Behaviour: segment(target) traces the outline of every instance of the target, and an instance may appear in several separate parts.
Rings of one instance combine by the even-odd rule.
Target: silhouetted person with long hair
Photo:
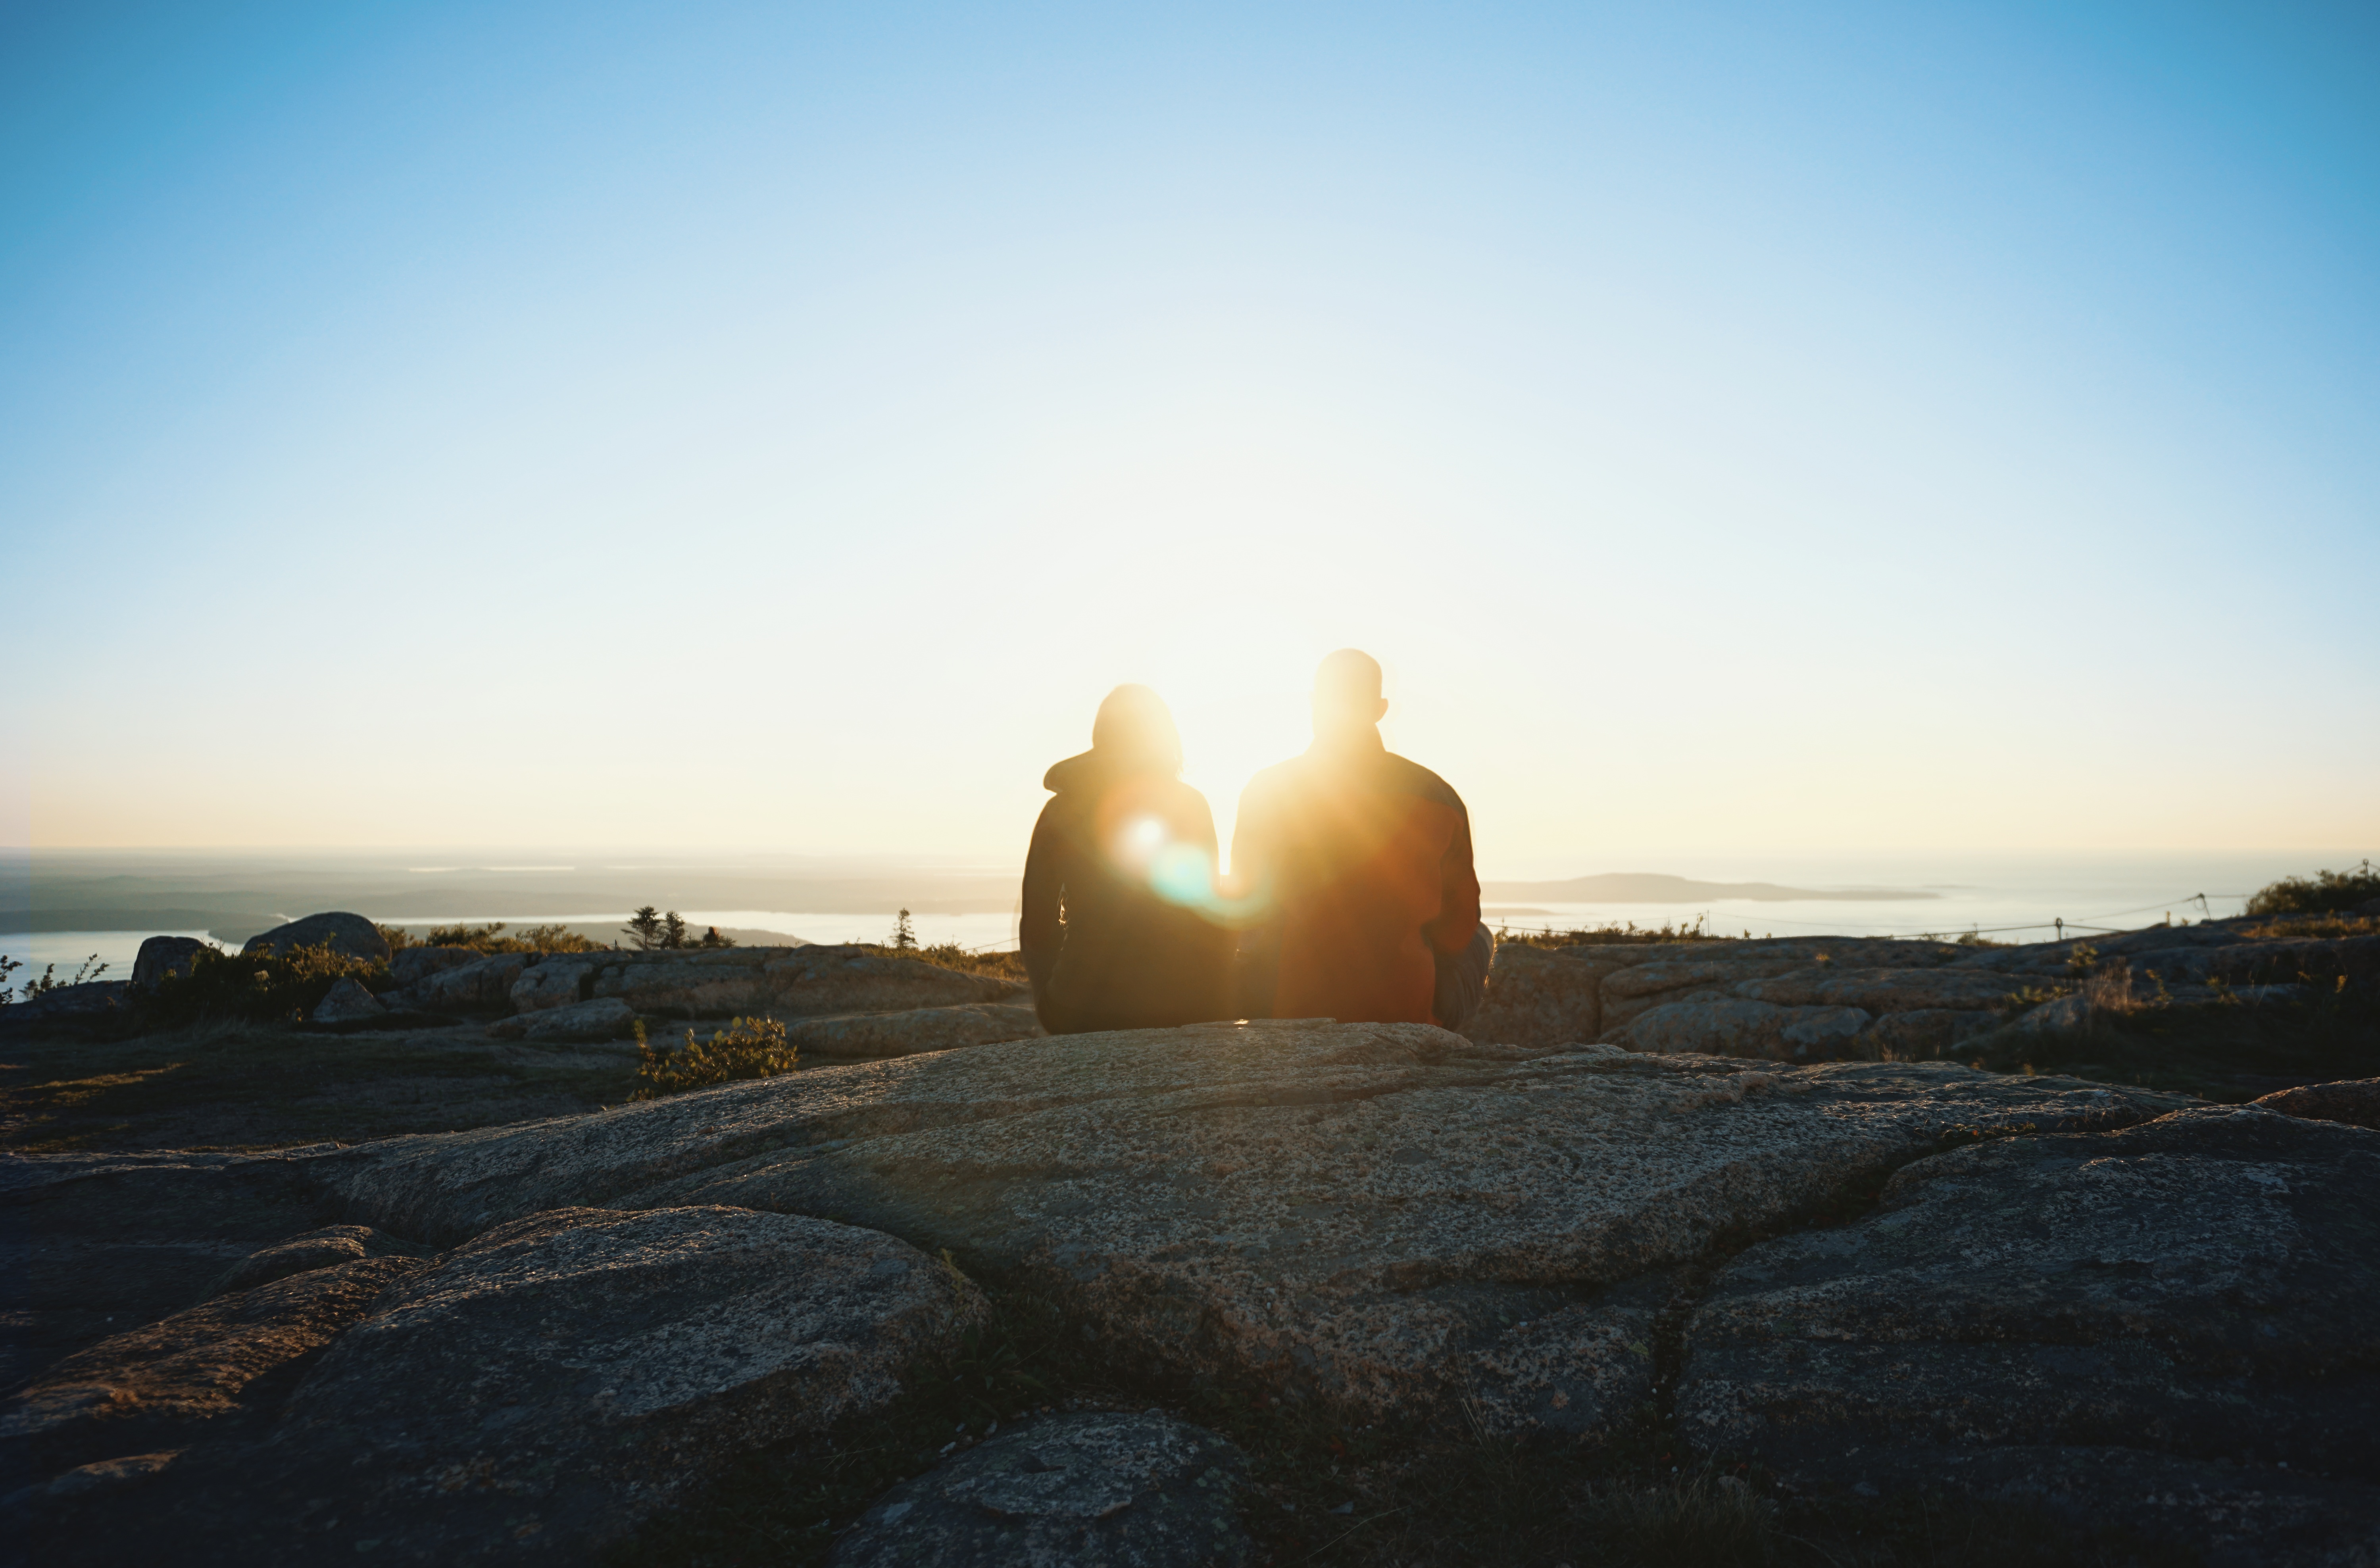
[[[1467,810],[1456,792],[1431,771],[1386,750],[1376,726],[1387,711],[1378,663],[1361,651],[1342,649],[1321,662],[1312,696],[1315,740],[1305,755],[1259,772],[1243,793],[1233,842],[1232,878],[1266,912],[1243,940],[1239,1003],[1246,1016],[1332,1017],[1344,1022],[1435,1022],[1456,1028],[1478,1007],[1493,952],[1493,939],[1481,920]]]
[[[1036,823],[1024,880],[1021,946],[1040,1020],[1052,1034],[1173,1026],[1227,1016],[1232,936],[1189,906],[1209,897],[1218,840],[1207,799],[1178,779],[1184,761],[1179,734],[1162,700],[1146,686],[1117,687],[1101,703],[1094,723],[1092,749],[1052,765],[1043,782],[1055,794]]]

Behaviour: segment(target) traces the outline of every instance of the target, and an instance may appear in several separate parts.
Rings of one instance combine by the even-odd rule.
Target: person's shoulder
[[[1462,810],[1463,804],[1458,793],[1437,772],[1398,753],[1383,753],[1385,767],[1391,787],[1399,793],[1416,795]]]

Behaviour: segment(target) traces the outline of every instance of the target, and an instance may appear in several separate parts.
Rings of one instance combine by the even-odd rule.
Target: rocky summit
[[[563,954],[408,948],[289,1028],[344,1052],[514,1051],[521,1062],[625,1058],[638,1030],[718,1031],[733,1017],[779,1019],[799,1071],[522,1122],[250,1153],[84,1149],[0,1158],[10,1295],[4,1522],[37,1560],[172,1563],[581,1562],[627,1549],[770,1454],[768,1496],[887,1448],[880,1423],[945,1410],[920,1457],[802,1525],[802,1562],[1257,1563],[1270,1554],[1254,1434],[1297,1431],[1319,1465],[1368,1442],[1484,1444],[1496,1454],[1663,1455],[1772,1500],[1957,1499],[2187,1552],[2215,1568],[2380,1561],[2380,1370],[2368,1347],[2380,1294],[2380,1080],[2305,1079],[2230,1090],[2237,1103],[2033,1068],[2032,1055],[2111,1050],[2103,1022],[2182,1046],[2213,1027],[2336,1034],[2373,961],[2365,935],[2304,937],[2215,923],[2023,949],[1830,940],[1505,947],[1469,1028],[1273,1020],[1044,1039],[1013,982],[859,948]],[[1002,1303],[1027,1303],[1087,1371],[1065,1402],[1036,1393]]]
[[[1599,1046],[1541,1049],[1481,1045],[1429,1026],[1281,1022],[1065,1037],[839,1067],[516,1128],[382,1142],[313,1162],[341,1214],[402,1233],[453,1241],[544,1209],[588,1204],[627,1209],[695,1204],[834,1216],[1038,1282],[1080,1313],[1119,1358],[1167,1372],[1338,1401],[1378,1416],[1471,1398],[1502,1425],[1591,1429],[1644,1396],[1653,1374],[1640,1305],[1597,1306],[1600,1291],[1703,1257],[1719,1235],[1781,1225],[1853,1185],[1978,1129],[2119,1126],[2180,1106],[2181,1100],[2050,1078],[2013,1078],[1940,1064],[1847,1064],[1775,1072],[1705,1058],[1655,1058]]]

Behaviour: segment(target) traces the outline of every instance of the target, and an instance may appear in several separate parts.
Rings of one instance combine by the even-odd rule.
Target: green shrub
[[[732,1081],[765,1078],[794,1071],[797,1062],[797,1049],[788,1041],[783,1022],[764,1018],[735,1018],[706,1041],[698,1041],[690,1028],[683,1048],[656,1047],[644,1039],[642,1023],[638,1023],[638,1086],[632,1098],[641,1100]]]
[[[2249,916],[2344,913],[2380,896],[2380,874],[2367,859],[2357,869],[2342,872],[2322,870],[2312,879],[2289,877],[2270,883],[2251,897],[2244,911]]]
[[[241,1019],[262,1022],[303,1020],[340,979],[353,978],[376,993],[394,988],[395,982],[384,963],[341,954],[326,943],[247,956],[210,948],[196,952],[187,973],[168,974],[135,1003],[145,1027],[152,1027],[217,1020]]]

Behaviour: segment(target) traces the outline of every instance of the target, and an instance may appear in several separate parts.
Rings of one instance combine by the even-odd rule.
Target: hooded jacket
[[[1036,823],[1023,884],[1020,944],[1041,1022],[1052,1034],[1172,1026],[1226,1016],[1231,936],[1196,911],[1159,893],[1154,877],[1165,856],[1184,864],[1184,850],[1196,853],[1210,872],[1218,845],[1211,812],[1204,796],[1160,768],[1122,763],[1095,749],[1050,767],[1043,783],[1054,795]]]

